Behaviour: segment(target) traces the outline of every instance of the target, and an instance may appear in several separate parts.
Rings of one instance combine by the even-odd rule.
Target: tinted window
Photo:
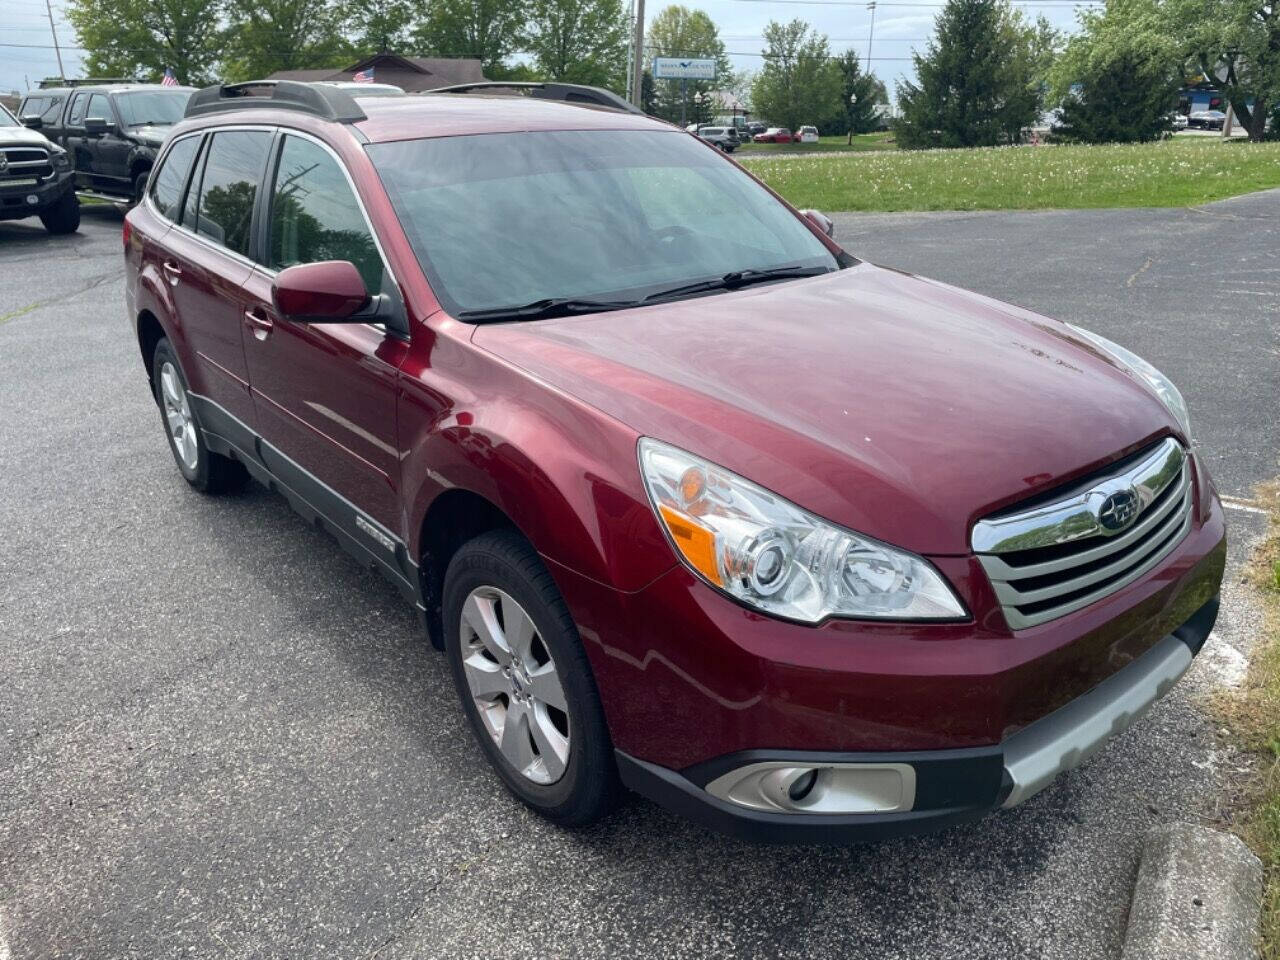
[[[105,95],[99,94],[95,94],[90,98],[85,115],[86,118],[96,118],[105,120],[109,122],[114,122],[114,118],[107,99]]]
[[[367,289],[377,292],[382,286],[383,265],[366,221],[348,182],[337,161],[323,148],[309,140],[288,136],[284,140],[275,179],[271,209],[269,266],[278,269],[297,264],[331,260],[353,261],[363,278]]]
[[[179,206],[182,196],[182,188],[188,172],[192,165],[200,139],[199,135],[182,138],[173,144],[160,167],[151,177],[150,189],[152,200],[162,215],[172,220],[178,220]]]
[[[81,94],[75,96],[73,100],[68,121],[68,125],[78,126],[82,125],[89,99],[88,94]]]
[[[208,149],[202,179],[195,222],[197,232],[244,256],[248,254],[254,201],[270,143],[270,134],[258,131],[228,131],[214,134]]]

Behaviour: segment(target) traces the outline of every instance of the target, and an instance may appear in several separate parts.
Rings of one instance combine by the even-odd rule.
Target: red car
[[[753,137],[753,142],[762,143],[786,143],[799,142],[798,136],[793,136],[791,132],[786,128],[781,128],[773,127],[766,130],[762,133],[758,134]]]
[[[123,229],[129,316],[178,469],[193,487],[211,494],[252,476],[275,489],[418,607],[431,641],[445,651],[478,745],[514,795],[555,822],[579,825],[604,815],[624,785],[709,825],[754,838],[839,841],[938,827],[1024,801],[1137,717],[1184,673],[1214,625],[1224,564],[1224,516],[1176,388],[1150,365],[1103,337],[949,286],[868,264],[840,249],[822,215],[798,213],[711,146],[598,92],[548,83],[519,98],[487,90],[356,101],[342,90],[283,82],[208,88],[196,94]]]

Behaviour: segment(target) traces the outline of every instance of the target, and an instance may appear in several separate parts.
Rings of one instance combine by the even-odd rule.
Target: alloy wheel
[[[187,395],[174,365],[167,361],[162,365],[160,379],[164,416],[180,461],[189,471],[195,471],[198,460],[198,450],[195,424],[193,420]]]
[[[567,699],[555,664],[532,619],[519,603],[497,587],[481,586],[469,593],[462,607],[460,635],[463,671],[472,697],[484,727],[510,765],[528,780],[543,785],[554,783],[564,775],[570,757],[570,734]]]

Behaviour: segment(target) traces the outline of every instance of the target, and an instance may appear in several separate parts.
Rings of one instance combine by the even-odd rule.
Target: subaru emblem
[[[1099,524],[1108,532],[1118,532],[1128,527],[1135,519],[1139,511],[1139,499],[1135,490],[1131,488],[1113,492],[1103,500],[1098,509],[1097,518]]]

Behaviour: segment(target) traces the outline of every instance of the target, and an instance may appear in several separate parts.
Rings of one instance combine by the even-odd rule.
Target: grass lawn
[[[771,155],[840,152],[861,152],[895,150],[897,146],[890,131],[854,135],[851,145],[847,141],[847,136],[822,136],[817,144],[767,144],[745,143],[738,148],[735,155],[740,156],[763,157]]]
[[[1280,143],[1223,142],[1216,138],[1180,138],[1153,144],[1129,145],[1012,147],[921,151],[889,151],[842,157],[765,157],[743,150],[744,165],[795,205],[828,211],[898,211],[1027,209],[1191,205],[1280,185]]]
[[[1237,829],[1262,860],[1264,868],[1264,888],[1262,928],[1264,960],[1280,960],[1280,482],[1264,489],[1259,500],[1270,512],[1269,536],[1252,563],[1248,577],[1258,589],[1264,610],[1260,634],[1252,651],[1249,676],[1241,692],[1220,703],[1225,719],[1246,748],[1260,759],[1259,779],[1245,791],[1246,807]]]

